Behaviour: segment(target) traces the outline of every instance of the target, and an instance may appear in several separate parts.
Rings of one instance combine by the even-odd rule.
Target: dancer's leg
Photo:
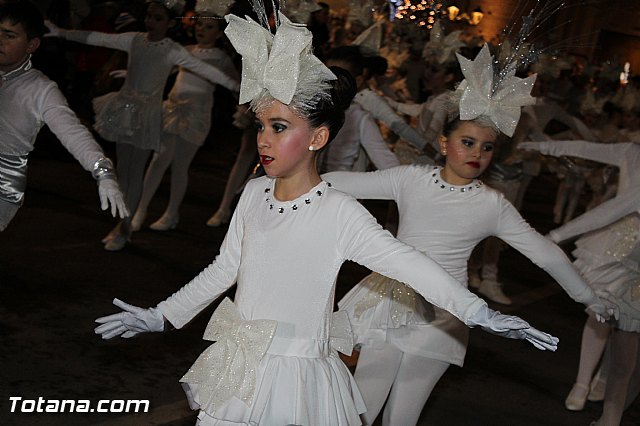
[[[178,218],[180,206],[184,198],[188,184],[188,174],[190,165],[200,147],[181,139],[177,144],[171,165],[171,178],[170,199],[166,210],[163,216],[174,218]]]
[[[599,422],[600,425],[609,426],[615,426],[619,425],[622,417],[627,397],[628,386],[636,365],[640,334],[633,332],[627,332],[620,330],[616,330],[612,333],[611,360],[611,366],[608,377],[602,416]]]
[[[170,134],[163,134],[160,151],[154,153],[146,172],[144,179],[143,190],[137,211],[145,214],[151,201],[161,182],[164,174],[173,160],[176,147],[176,141],[178,136]]]
[[[354,376],[357,384],[362,394],[367,410],[362,416],[365,425],[372,425],[382,408],[386,400],[390,390],[396,378],[396,373],[402,360],[403,354],[399,349],[389,344],[385,344],[382,348],[373,348],[363,347],[360,352],[358,362]]]
[[[398,371],[383,413],[382,426],[416,426],[423,408],[433,389],[449,366],[449,363],[420,356],[405,353]]]

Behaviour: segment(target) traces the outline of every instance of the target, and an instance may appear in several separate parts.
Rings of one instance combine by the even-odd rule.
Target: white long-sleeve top
[[[544,154],[556,156],[572,156],[616,166],[619,168],[619,176],[617,196],[607,201],[560,227],[550,232],[550,237],[555,241],[559,242],[594,230],[610,224],[619,219],[640,209],[640,145],[631,142],[610,144],[606,144],[583,141],[551,141],[528,145]]]
[[[320,161],[322,171],[364,171],[367,163],[363,158],[364,153],[378,170],[397,166],[400,164],[396,156],[389,148],[383,138],[377,125],[370,114],[357,103],[353,102],[345,112],[345,123],[336,136],[325,149]]]
[[[158,305],[164,316],[177,328],[182,327],[223,292],[237,282],[235,303],[244,319],[272,319],[278,321],[276,335],[284,338],[328,340],[336,278],[342,263],[347,260],[352,260],[382,274],[402,280],[431,302],[451,312],[464,322],[486,304],[470,292],[429,258],[411,247],[398,241],[380,226],[367,210],[352,197],[329,187],[326,182],[322,182],[306,194],[293,201],[281,202],[273,198],[275,180],[267,176],[249,181],[243,192],[218,255],[212,263],[187,285]]]
[[[398,239],[428,255],[460,282],[467,284],[467,262],[474,247],[486,237],[497,236],[519,251],[550,274],[574,300],[585,304],[595,300],[595,295],[583,280],[562,250],[528,225],[512,204],[507,201],[501,193],[483,185],[477,180],[465,186],[452,186],[441,180],[440,167],[412,165],[366,173],[333,172],[323,175],[323,179],[331,183],[333,187],[361,199],[377,199],[396,200],[399,212]],[[423,327],[396,337],[394,342],[403,349],[460,365],[465,353],[466,338],[461,342],[446,342],[454,337]],[[435,323],[436,327],[451,328],[450,317]]]
[[[423,149],[427,142],[424,137],[413,128],[398,115],[394,111],[384,98],[370,89],[363,89],[354,96],[354,102],[356,102],[372,115],[375,119],[379,120],[389,127],[394,133],[419,149]]]
[[[7,155],[22,156],[27,154],[33,150],[36,138],[41,128],[46,124],[70,153],[77,159],[85,170],[92,171],[95,162],[105,155],[86,127],[80,123],[75,113],[70,109],[64,96],[56,84],[39,71],[34,68],[17,77],[6,81],[0,88],[0,153]]]

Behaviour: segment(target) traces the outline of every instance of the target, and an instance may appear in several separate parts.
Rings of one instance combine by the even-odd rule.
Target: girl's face
[[[272,177],[287,178],[303,175],[315,171],[315,154],[308,149],[312,145],[317,149],[322,148],[318,145],[317,133],[321,129],[312,129],[307,121],[294,114],[289,107],[276,100],[270,106],[256,114],[257,136],[257,144],[261,162],[267,174]]]
[[[195,35],[198,45],[205,48],[211,48],[215,46],[215,42],[221,33],[219,25],[216,19],[205,17],[200,17],[196,20],[195,29]]]
[[[483,173],[489,165],[492,158],[497,136],[493,129],[481,126],[471,121],[462,121],[456,129],[447,137],[441,136],[439,141],[441,153],[446,157],[446,163],[441,177],[448,183],[454,185],[466,185]]]
[[[166,37],[166,35],[173,22],[164,6],[155,2],[148,3],[149,4],[145,18],[145,26],[147,30],[149,41],[158,41]]]

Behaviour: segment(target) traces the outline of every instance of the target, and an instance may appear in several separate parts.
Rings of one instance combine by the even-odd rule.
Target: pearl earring
[[[309,152],[310,151],[315,151],[315,147],[311,145],[308,147]]]

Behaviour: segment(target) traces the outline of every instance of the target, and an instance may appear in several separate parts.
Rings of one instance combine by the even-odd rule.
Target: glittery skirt
[[[384,343],[390,343],[405,352],[427,357],[462,366],[465,357],[468,338],[468,327],[448,312],[433,306],[404,284],[375,272],[366,277],[344,296],[338,304],[340,308],[348,313],[350,319],[356,343],[374,348],[380,347]]]
[[[202,146],[209,132],[211,124],[211,110],[212,104],[211,97],[192,98],[180,100],[170,98],[163,102],[163,132],[178,135],[184,140],[197,146]]]
[[[290,339],[275,336],[256,370],[256,387],[250,405],[234,397],[213,413],[199,411],[197,426],[253,425],[351,426],[361,425],[360,416],[366,409],[354,379],[335,351],[331,350],[328,343],[314,340]],[[193,408],[198,408],[193,404],[198,388],[191,388],[187,393]]]
[[[148,149],[156,151],[160,148],[160,140],[162,128],[162,112],[161,97],[156,95],[145,95],[135,92],[123,90],[117,92],[113,92],[93,99],[93,107],[96,114],[94,128],[104,139],[114,142],[131,144],[141,149]]]

